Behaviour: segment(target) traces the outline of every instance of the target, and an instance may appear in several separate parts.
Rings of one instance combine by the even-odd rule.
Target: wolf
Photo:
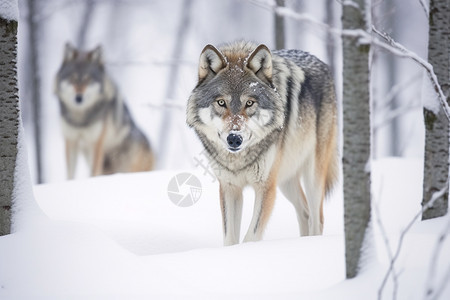
[[[198,82],[188,99],[186,117],[187,125],[193,128],[204,147],[210,162],[215,164],[214,172],[218,180],[223,229],[224,245],[239,244],[243,198],[243,187],[250,186],[255,190],[254,212],[244,242],[261,240],[275,201],[277,186],[295,208],[301,235],[321,235],[324,229],[323,202],[338,180],[337,107],[333,80],[327,65],[311,54],[298,50],[279,50],[271,52],[266,45],[242,41],[218,46],[206,45],[200,55],[198,70]]]
[[[67,42],[64,50],[63,61],[55,78],[55,93],[59,101],[60,116],[65,143],[67,174],[68,179],[74,178],[76,164],[79,153],[83,154],[87,160],[91,176],[111,174],[119,172],[131,172],[148,171],[154,168],[154,155],[148,140],[141,130],[136,125],[128,108],[119,92],[117,87],[106,72],[102,56],[102,47],[98,46],[90,51],[83,51],[76,48]]]

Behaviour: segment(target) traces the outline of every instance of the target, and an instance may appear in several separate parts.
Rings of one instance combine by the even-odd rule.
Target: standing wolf
[[[274,204],[277,185],[295,207],[301,235],[320,235],[323,230],[323,201],[336,182],[338,175],[337,118],[334,84],[327,66],[313,55],[297,50],[283,50],[271,52],[265,45],[257,45],[247,42],[238,42],[217,48],[208,44],[201,53],[198,72],[198,83],[192,92],[187,104],[187,124],[194,129],[206,149],[209,158],[218,167],[214,170],[220,184],[220,198],[225,246],[239,243],[242,208],[242,190],[248,184],[255,189],[254,213],[244,242],[260,240]]]
[[[102,51],[100,46],[91,51],[80,51],[66,43],[63,62],[57,74],[55,82],[55,92],[59,100],[62,128],[65,139],[66,151],[67,174],[69,179],[73,179],[78,153],[81,151],[87,159],[92,176],[122,172],[134,172],[152,170],[154,158],[148,140],[136,125],[128,109],[113,82],[106,73],[102,58]]]

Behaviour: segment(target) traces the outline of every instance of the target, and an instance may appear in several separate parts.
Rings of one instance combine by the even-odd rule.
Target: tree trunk
[[[0,213],[0,235],[10,234],[11,228],[11,212],[14,181],[14,175],[16,163],[19,119],[19,104],[17,84],[17,69],[16,65],[17,55],[17,21],[7,20],[0,17],[0,117]]]
[[[423,187],[423,197],[422,206],[426,205],[431,199],[434,193],[447,187],[447,191],[429,208],[422,214],[422,219],[428,219],[446,215],[448,208],[448,188],[449,166],[449,123],[442,109],[437,113],[424,108],[424,118],[426,131],[425,136],[424,176]],[[444,94],[447,98],[446,100],[450,105],[450,47],[450,0],[430,0],[429,22],[428,60],[432,65]]]
[[[182,55],[187,32],[190,22],[190,13],[192,4],[192,0],[184,0],[181,12],[182,13],[182,17],[180,21],[173,51],[172,58],[174,62],[170,67],[166,90],[166,97],[165,102],[169,103],[173,102],[176,90],[174,87],[178,80],[179,61]],[[167,154],[167,146],[170,138],[171,130],[171,117],[172,113],[169,109],[165,109],[162,119],[162,123],[159,138],[158,164],[162,168],[165,164]]]
[[[83,17],[81,21],[81,23],[77,36],[76,44],[78,49],[85,49],[86,45],[86,39],[88,30],[91,25],[92,17],[94,9],[94,0],[87,0],[85,4],[84,5],[84,10]]]
[[[326,45],[327,58],[327,62],[330,68],[331,73],[332,73],[334,77],[335,73],[335,40],[334,36],[331,32],[327,32]],[[335,26],[335,20],[334,13],[335,9],[334,0],[327,0],[326,3],[326,24],[327,24],[332,28],[336,27]]]
[[[28,100],[32,103],[33,123],[33,133],[35,141],[36,168],[37,176],[37,183],[43,183],[42,154],[41,115],[41,107],[42,107],[40,90],[41,84],[38,59],[39,61],[38,40],[39,40],[38,31],[39,27],[35,17],[37,14],[37,0],[28,0],[28,14],[27,21],[29,30],[29,47],[28,51],[30,58],[30,62],[27,72],[31,78],[29,80],[31,93]]]
[[[346,275],[348,279],[357,276],[362,248],[370,218],[370,203],[371,199],[370,188],[370,171],[367,167],[371,158],[371,138],[370,119],[369,64],[370,44],[362,44],[360,40],[353,37],[343,36],[343,134],[344,140],[343,159],[344,207],[346,266]],[[365,0],[356,0],[343,6],[342,24],[344,30],[359,29],[369,31],[370,27],[369,21],[371,17],[366,15],[366,5],[371,5]],[[352,4],[358,4],[358,9]]]
[[[291,38],[295,46],[294,48],[300,49],[304,49],[306,43],[304,35],[305,25],[304,27],[303,22],[297,21],[296,24],[295,29],[295,33]],[[294,1],[292,4],[292,8],[295,12],[300,13],[305,13],[305,3],[302,1]]]
[[[402,141],[400,132],[400,117],[392,119],[390,126],[391,127],[390,134],[390,147],[389,151],[391,156],[401,156],[402,152],[401,147],[401,141]],[[387,74],[386,78],[387,82],[387,86],[389,87],[388,92],[397,84],[397,58],[393,55],[388,55],[386,59],[387,67]],[[395,0],[384,1],[385,7],[384,12],[389,11],[391,12],[387,20],[387,25],[393,33],[398,32],[396,23],[395,12],[393,8],[396,4],[395,5]],[[399,108],[398,98],[393,94],[390,105],[390,110],[393,111]]]
[[[286,48],[285,47],[285,22],[284,17],[275,13],[275,18],[274,22],[275,30],[275,47],[277,50]],[[285,0],[276,0],[276,5],[279,7],[284,7],[285,5]]]

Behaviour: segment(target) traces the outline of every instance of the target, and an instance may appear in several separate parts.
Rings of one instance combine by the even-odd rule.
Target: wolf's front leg
[[[105,156],[105,152],[104,146],[106,134],[106,125],[104,124],[100,135],[97,141],[95,142],[93,156],[91,168],[91,176],[98,176],[103,174],[104,160]]]
[[[250,226],[246,235],[243,242],[256,241],[261,240],[268,220],[271,214],[273,207],[276,195],[276,184],[275,180],[269,180],[266,182],[257,184],[255,187],[255,201],[253,215]]]
[[[75,173],[75,169],[77,161],[78,153],[78,146],[77,142],[72,140],[67,139],[65,140],[66,152],[66,161],[67,173],[67,177],[69,180],[74,178]]]
[[[223,228],[224,240],[224,245],[226,246],[233,245],[239,243],[240,232],[240,228],[242,213],[242,202],[243,204],[242,188],[233,185],[228,183],[220,183],[220,203],[221,207]]]

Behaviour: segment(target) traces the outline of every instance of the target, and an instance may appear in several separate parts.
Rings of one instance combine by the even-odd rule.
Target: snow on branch
[[[291,18],[300,21],[304,21],[311,24],[321,28],[321,29],[329,31],[336,34],[338,32],[334,32],[335,28],[331,28],[328,24],[322,22],[312,17],[311,15],[302,13],[295,12],[295,11],[288,7],[282,6],[277,6],[274,1],[252,0],[248,1],[264,9],[273,11],[277,15]]]
[[[355,1],[349,0],[340,0],[342,1],[338,1],[341,5],[345,6],[349,6],[354,7],[354,8],[359,10],[361,9],[358,3],[353,2]]]
[[[18,9],[18,1],[16,0],[12,0],[8,1],[1,1],[0,4],[0,17],[7,20],[12,21],[17,21],[18,19],[19,14]]]
[[[439,97],[438,98],[441,105],[448,121],[450,122],[450,108],[447,103],[446,98],[439,83],[436,75],[434,72],[433,67],[430,63],[423,59],[415,53],[407,49],[402,45],[398,43],[394,40],[387,34],[381,32],[374,27],[372,27],[373,32],[383,38],[388,44],[385,43],[376,39],[374,39],[376,45],[380,46],[394,54],[411,59],[420,65],[426,70]]]

